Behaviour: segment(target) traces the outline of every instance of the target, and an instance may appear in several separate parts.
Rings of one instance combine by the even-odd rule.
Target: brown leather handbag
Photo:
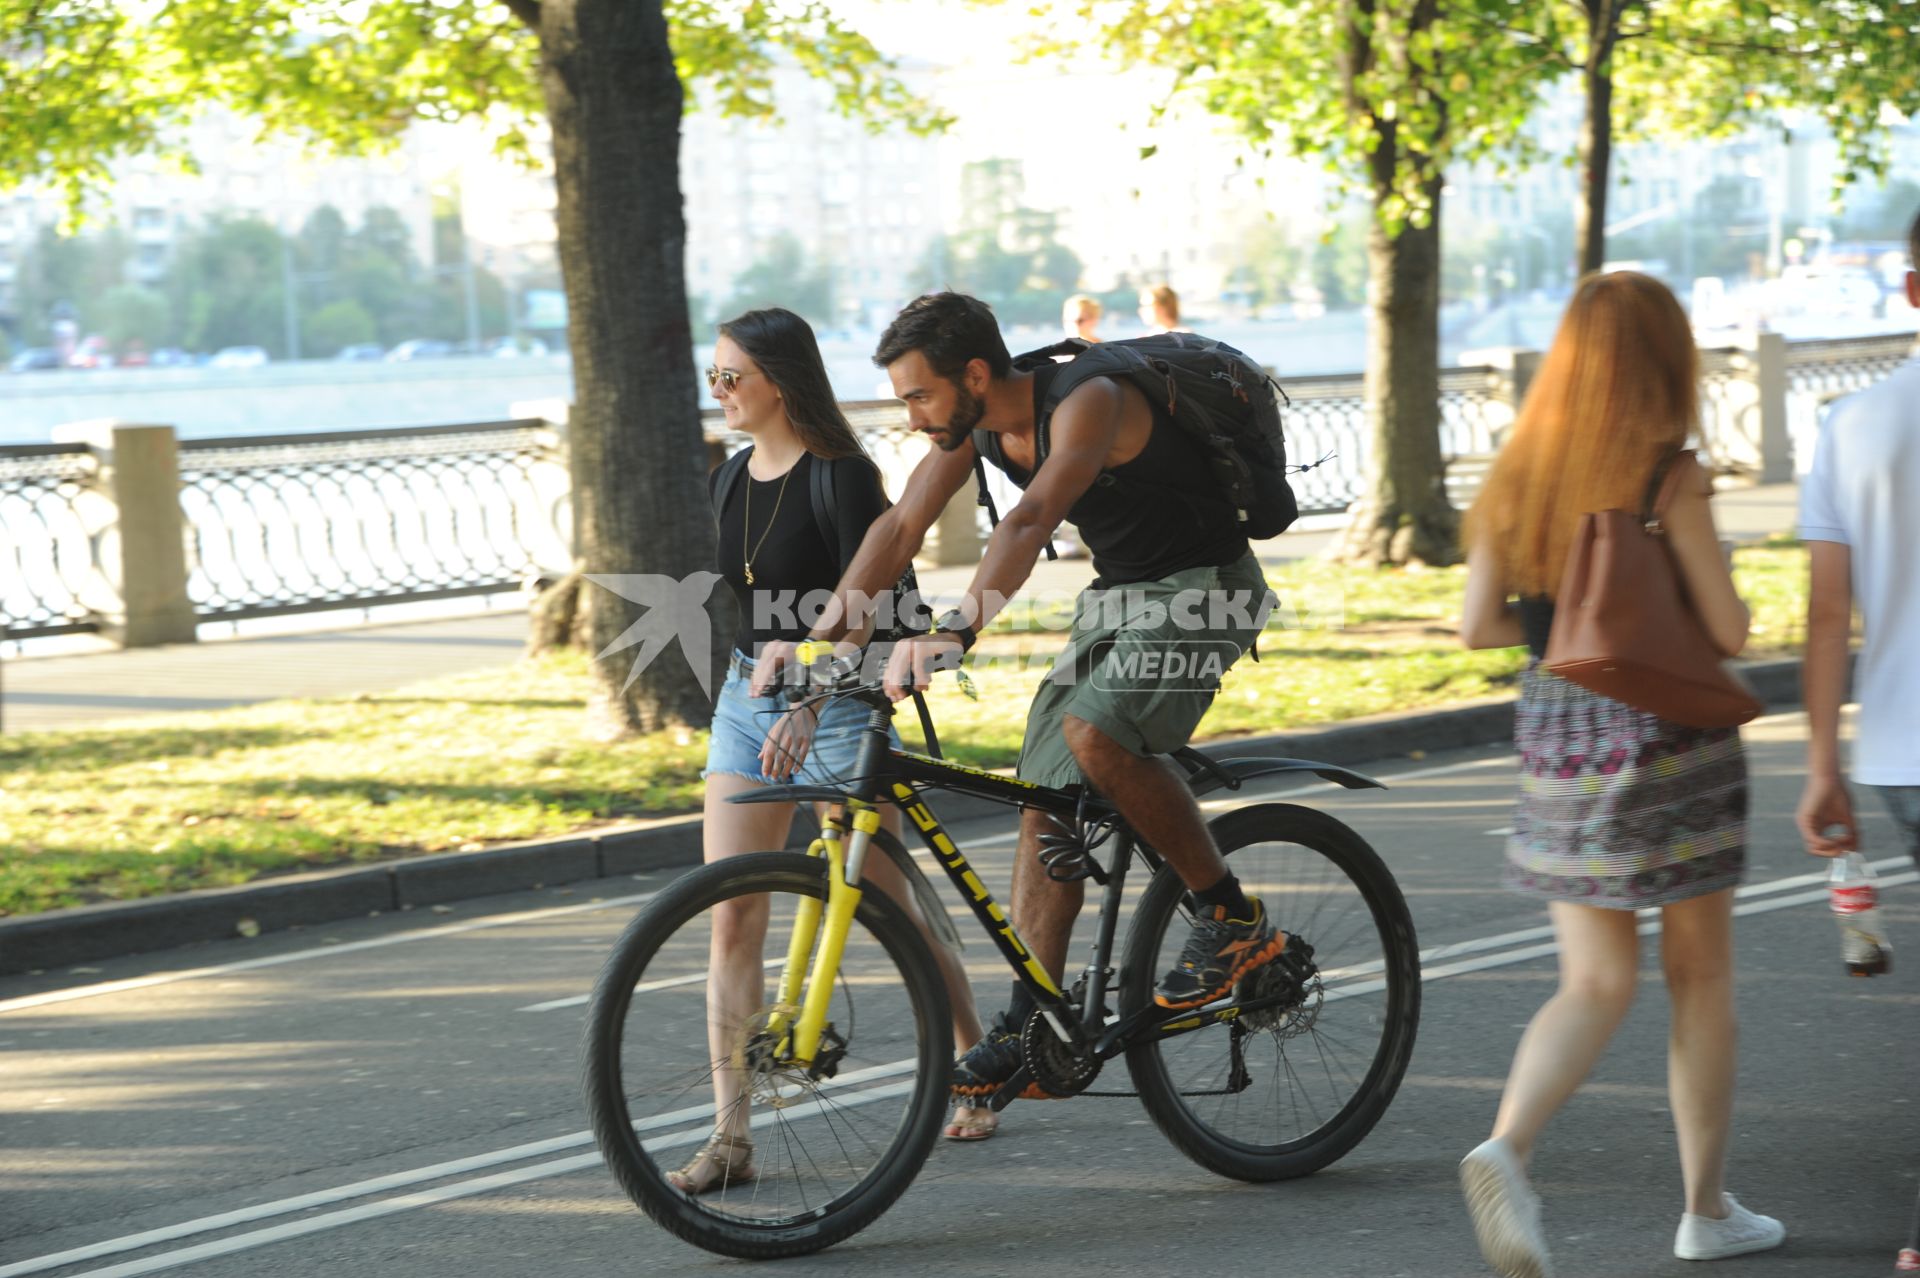
[[[1693,453],[1685,451],[1672,455],[1655,470],[1641,514],[1612,510],[1585,514],[1569,549],[1542,668],[1596,693],[1679,724],[1701,728],[1723,728],[1745,723],[1760,713],[1764,705],[1715,648],[1689,602],[1681,575],[1665,536],[1663,520],[1685,467],[1675,464]]]

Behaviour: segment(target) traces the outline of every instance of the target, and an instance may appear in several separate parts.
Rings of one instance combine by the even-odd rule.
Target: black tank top
[[[1228,565],[1246,556],[1249,548],[1233,507],[1221,492],[1199,447],[1183,436],[1161,406],[1149,403],[1154,422],[1145,447],[1132,460],[1103,471],[1067,514],[1092,556],[1096,589],[1161,579],[1188,568]],[[995,447],[985,454],[1024,491],[1033,475],[1010,461]],[[1036,419],[1059,365],[1036,370],[1033,384]],[[1124,393],[1140,393],[1123,381]]]

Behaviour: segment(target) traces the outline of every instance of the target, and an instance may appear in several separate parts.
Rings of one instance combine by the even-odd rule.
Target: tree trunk
[[[1439,377],[1440,183],[1436,180],[1431,188],[1432,218],[1425,228],[1407,224],[1391,236],[1375,216],[1368,237],[1369,303],[1365,398],[1370,455],[1364,494],[1351,510],[1349,527],[1334,551],[1338,558],[1374,566],[1415,562],[1437,565],[1459,562],[1458,516],[1446,497],[1440,436]],[[1376,200],[1385,192],[1376,184]]]
[[[716,556],[703,482],[705,464],[684,282],[684,224],[678,169],[682,90],[658,0],[543,0],[539,11],[543,89],[552,132],[558,252],[567,295],[575,393],[568,430],[577,570],[585,574],[638,575],[679,582],[711,570]],[[711,672],[712,656],[689,638],[651,653],[643,646],[606,651],[652,609],[648,590],[637,600],[589,583],[580,596],[592,665],[588,728],[602,740],[676,724],[705,725],[712,703],[700,685]]]
[[[1590,0],[1587,7],[1590,29],[1588,62],[1583,74],[1586,107],[1579,140],[1579,158],[1582,176],[1582,197],[1574,213],[1578,272],[1582,275],[1599,270],[1606,260],[1606,232],[1611,153],[1611,121],[1613,90],[1611,55],[1617,42],[1621,6],[1617,0]]]

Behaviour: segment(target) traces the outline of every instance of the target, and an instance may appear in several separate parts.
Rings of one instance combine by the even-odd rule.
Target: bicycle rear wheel
[[[783,852],[740,855],[687,874],[655,899],[626,929],[607,962],[591,999],[585,1041],[585,1087],[592,1126],[608,1165],[631,1198],[666,1230],[709,1251],[749,1259],[799,1255],[833,1245],[877,1219],[907,1187],[929,1154],[946,1103],[952,1048],[947,998],[932,956],[908,917],[879,891],[864,895],[852,924],[828,1016],[830,1033],[812,1070],[780,1061],[776,1036],[764,1032],[798,907],[827,896],[825,860]],[[688,1161],[710,1132],[723,1129],[752,1139],[754,1175],[727,1178],[704,1195],[682,1193],[665,1176]],[[731,946],[731,977],[709,979],[714,952]]]
[[[1260,897],[1276,927],[1312,946],[1312,959],[1296,966],[1279,959],[1243,979],[1232,1000],[1279,999],[1277,1003],[1189,1033],[1141,1042],[1127,1050],[1128,1067],[1150,1116],[1177,1148],[1218,1174],[1254,1182],[1305,1176],[1339,1159],[1363,1138],[1385,1112],[1406,1070],[1417,1030],[1420,996],[1418,945],[1406,903],[1386,865],[1358,834],[1329,815],[1295,805],[1265,804],[1237,810],[1209,823],[1215,840],[1248,894]],[[1142,895],[1123,961],[1122,1015],[1146,1008],[1159,974],[1173,967],[1193,919],[1187,895],[1177,876],[1163,871]],[[1186,1020],[1194,1013],[1167,1013],[1163,1024]]]

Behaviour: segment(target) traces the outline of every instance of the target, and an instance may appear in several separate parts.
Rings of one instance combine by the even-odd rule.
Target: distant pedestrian
[[[1062,319],[1063,327],[1069,337],[1077,337],[1089,342],[1097,342],[1101,340],[1096,331],[1104,312],[1101,303],[1089,294],[1075,294],[1063,304]]]
[[[1915,358],[1875,385],[1833,405],[1819,434],[1811,471],[1801,485],[1799,531],[1809,548],[1810,582],[1803,693],[1809,719],[1808,774],[1797,816],[1808,853],[1828,858],[1858,849],[1859,839],[1851,798],[1839,770],[1839,725],[1854,604],[1857,599],[1865,629],[1856,683],[1859,711],[1852,760],[1853,780],[1878,789],[1900,825],[1908,851],[1920,865],[1920,666],[1913,660],[1920,638],[1920,459],[1920,358]],[[1904,281],[1908,301],[1920,308],[1920,222],[1918,215],[1910,231],[1911,270]]]
[[[1143,324],[1152,332],[1160,333],[1180,331],[1189,331],[1182,326],[1180,300],[1178,294],[1169,285],[1161,284],[1140,290],[1138,314]]]
[[[1738,730],[1685,728],[1562,680],[1539,667],[1553,619],[1558,579],[1583,512],[1641,508],[1653,479],[1675,465],[1685,468],[1663,523],[1688,594],[1710,640],[1727,656],[1743,648],[1750,623],[1713,530],[1708,476],[1680,451],[1698,419],[1697,353],[1687,318],[1668,288],[1642,273],[1618,272],[1583,280],[1467,523],[1469,567],[1461,636],[1469,648],[1529,647],[1514,731],[1522,775],[1504,877],[1509,888],[1547,901],[1559,950],[1559,985],[1521,1037],[1490,1137],[1462,1160],[1461,1178],[1482,1251],[1497,1272],[1510,1278],[1545,1278],[1552,1266],[1527,1168],[1539,1133],[1584,1081],[1631,1005],[1639,966],[1636,908],[1660,908],[1662,963],[1672,1006],[1668,1085],[1686,1199],[1673,1251],[1682,1259],[1714,1259],[1777,1246],[1785,1236],[1780,1223],[1742,1208],[1722,1187],[1736,1073],[1731,929],[1734,891],[1744,872],[1749,777]]]

